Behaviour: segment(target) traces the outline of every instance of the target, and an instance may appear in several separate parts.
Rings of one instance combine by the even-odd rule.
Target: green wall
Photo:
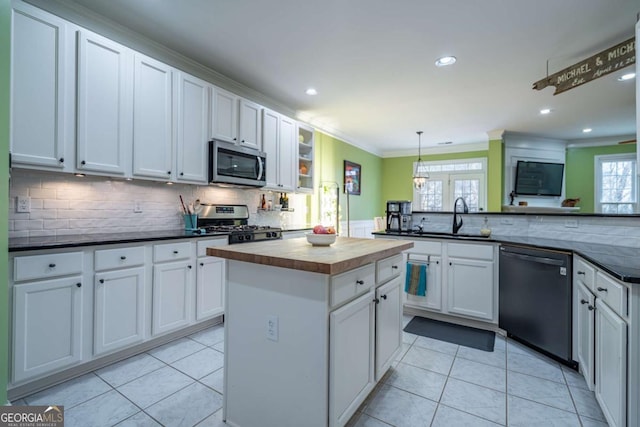
[[[343,189],[343,161],[347,160],[361,165],[361,195],[351,195],[349,199],[350,209],[350,220],[371,220],[376,216],[381,216],[382,212],[377,208],[382,205],[380,191],[382,179],[382,162],[381,158],[326,134],[319,132],[315,132],[315,156],[320,165],[320,173],[318,177],[317,187],[323,182],[336,182]],[[341,219],[346,221],[346,195],[340,191]]]
[[[572,148],[568,148],[566,153],[565,188],[566,198],[581,198],[580,203],[578,205],[582,213],[591,213],[595,212],[595,168],[594,157],[600,155],[606,155],[630,153],[636,153],[636,144],[626,144],[624,145],[598,146],[594,147]]]
[[[385,204],[387,200],[412,200],[413,195],[412,188],[413,163],[417,160],[417,156],[409,156],[405,157],[385,158],[382,161],[382,193],[379,216],[384,214],[386,208]],[[446,153],[442,154],[426,155],[422,157],[424,161],[434,161],[489,157],[488,163],[489,173],[488,194],[493,193],[492,185],[497,181],[501,181],[502,158],[500,145],[493,143],[488,151],[482,150],[457,153]],[[489,156],[496,156],[496,145],[499,156],[497,159],[493,159]],[[488,197],[488,202],[494,199]],[[490,211],[493,206],[489,203]]]
[[[487,211],[492,212],[500,212],[502,208],[503,176],[503,147],[502,140],[490,140],[489,145],[487,167]]]
[[[10,31],[11,27],[10,10],[10,0],[0,0],[0,200],[8,201],[8,164],[9,142],[9,106],[10,68]],[[6,280],[8,279],[8,210],[5,204],[5,208],[0,209],[0,277],[4,278],[0,283],[0,404],[7,402],[8,364],[8,288]]]

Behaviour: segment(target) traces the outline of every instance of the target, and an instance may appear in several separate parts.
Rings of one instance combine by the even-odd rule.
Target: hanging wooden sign
[[[532,89],[541,90],[549,86],[555,86],[556,88],[554,95],[558,94],[586,83],[593,80],[631,65],[635,64],[636,59],[635,38],[631,38],[576,64],[566,68],[534,83]]]

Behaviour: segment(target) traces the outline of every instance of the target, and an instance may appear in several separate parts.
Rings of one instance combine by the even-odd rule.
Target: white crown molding
[[[489,146],[488,141],[482,141],[482,142],[463,144],[455,144],[438,146],[426,147],[422,148],[422,154],[426,156],[431,155],[455,153],[474,151],[481,151],[488,150]],[[417,150],[391,150],[383,152],[382,157],[385,158],[417,156]]]
[[[505,132],[507,132],[503,129],[495,129],[497,130],[492,130],[487,132],[488,139],[491,141],[492,140],[502,140]]]
[[[624,135],[604,137],[584,139],[569,140],[567,144],[567,148],[579,148],[583,147],[606,146],[617,145],[623,141],[627,141],[636,140],[636,134],[627,134],[629,135]]]

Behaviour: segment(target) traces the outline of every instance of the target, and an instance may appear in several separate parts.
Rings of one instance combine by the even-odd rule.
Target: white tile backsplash
[[[183,223],[180,208],[179,195],[183,196],[186,204],[197,199],[204,203],[245,204],[249,206],[251,223],[264,225],[279,226],[284,222],[291,223],[303,222],[307,211],[298,204],[294,213],[256,212],[261,195],[267,191],[256,189],[237,189],[181,184],[168,185],[158,182],[139,180],[127,181],[114,178],[89,176],[81,178],[68,174],[18,169],[13,169],[11,178],[8,207],[9,211],[9,238],[24,237],[126,232],[182,229]],[[18,195],[31,197],[31,213],[16,213],[15,200]],[[133,211],[135,201],[141,202],[143,213],[137,213]],[[291,200],[301,200],[304,207],[306,196],[289,195]]]

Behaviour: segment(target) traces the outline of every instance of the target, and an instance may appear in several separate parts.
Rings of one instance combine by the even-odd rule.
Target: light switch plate
[[[270,315],[268,316],[267,317],[267,338],[270,340],[278,342],[278,331],[279,327],[278,322],[278,317],[276,316]]]

